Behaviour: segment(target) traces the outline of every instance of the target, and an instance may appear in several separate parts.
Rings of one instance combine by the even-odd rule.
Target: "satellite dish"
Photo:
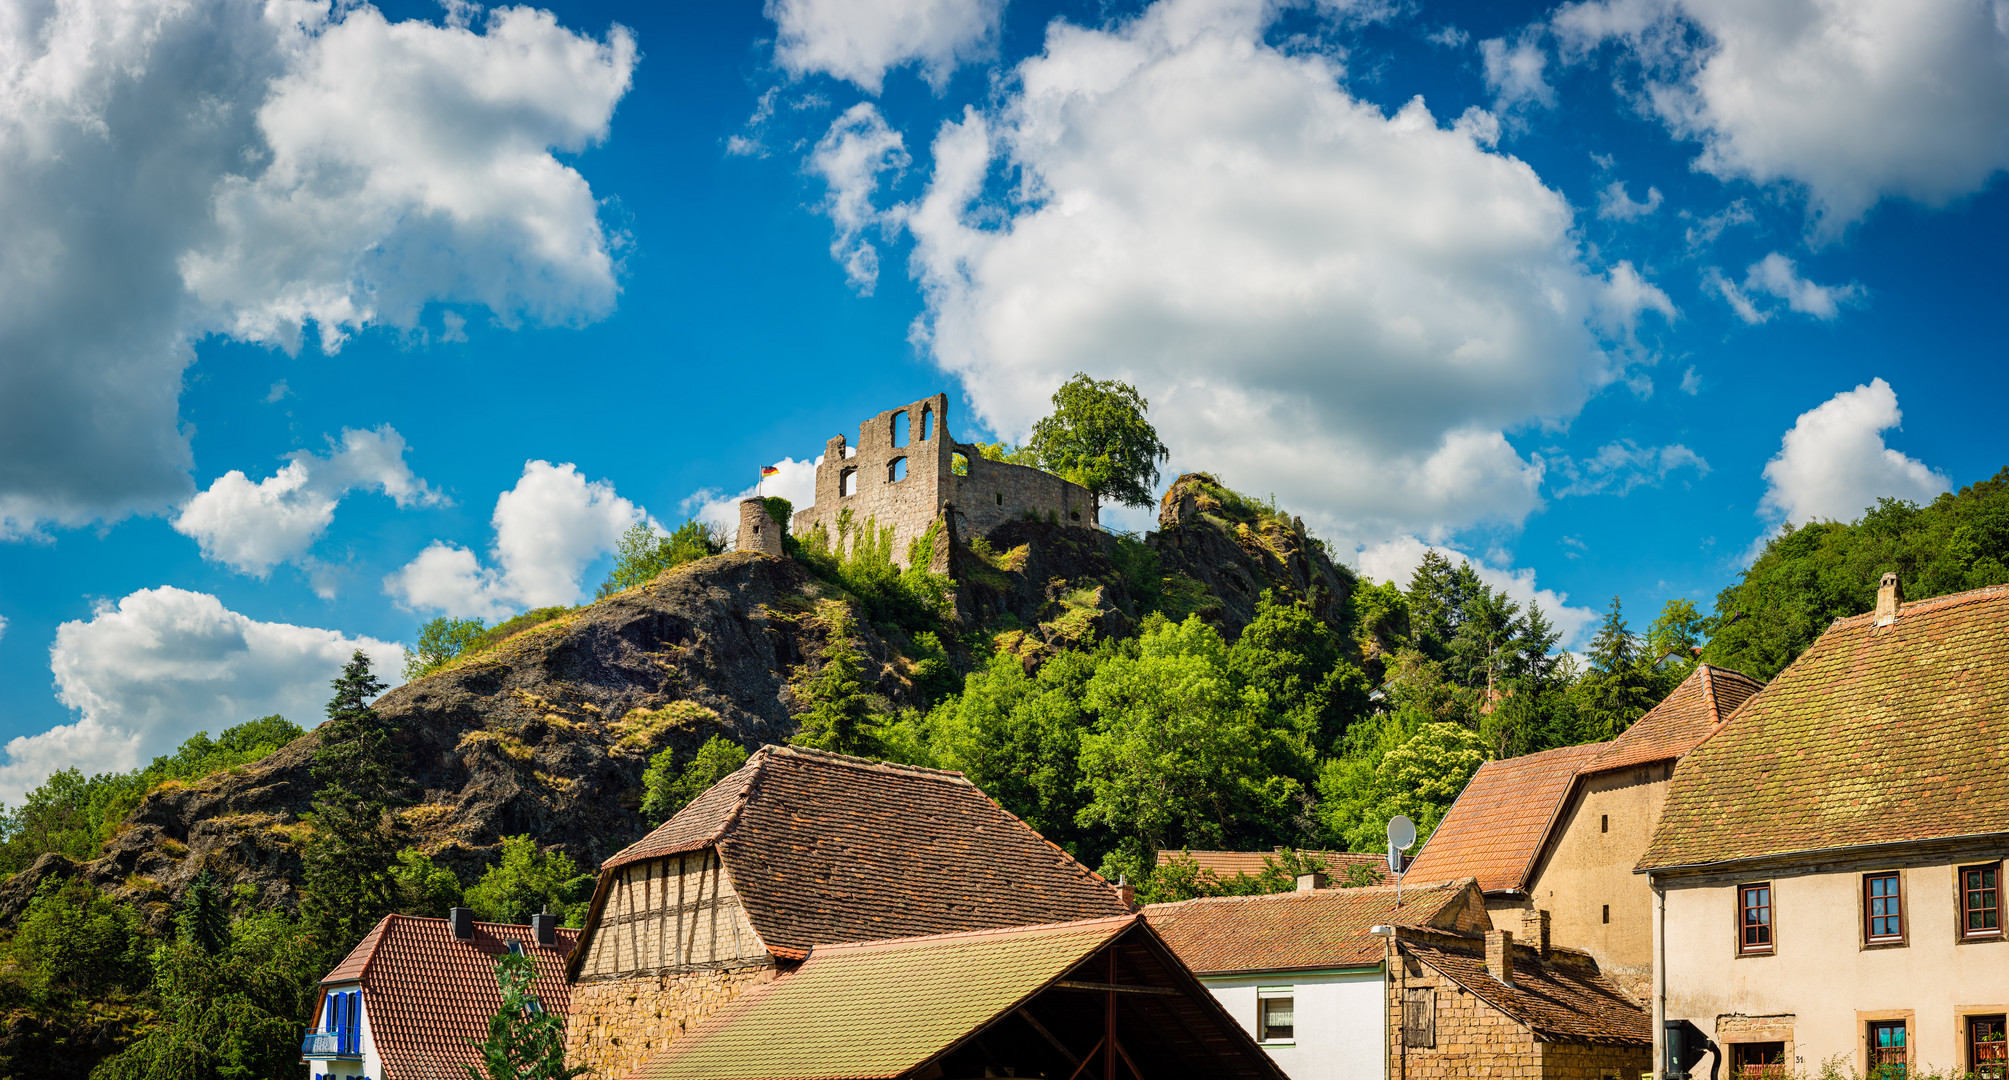
[[[1389,844],[1394,850],[1406,850],[1413,845],[1416,839],[1416,832],[1414,822],[1405,815],[1397,815],[1389,820],[1386,831]]]

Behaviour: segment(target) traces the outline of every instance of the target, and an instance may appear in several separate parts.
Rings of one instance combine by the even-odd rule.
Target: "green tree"
[[[1639,638],[1631,633],[1623,617],[1619,597],[1614,597],[1601,628],[1588,650],[1589,668],[1574,688],[1580,733],[1590,740],[1611,739],[1621,733],[1658,701],[1657,680]]]
[[[343,954],[385,915],[399,909],[403,892],[394,871],[399,853],[407,845],[406,829],[390,808],[403,802],[407,783],[401,772],[402,759],[385,722],[368,703],[385,688],[372,674],[368,657],[358,650],[333,684],[336,693],[327,706],[328,721],[317,731],[321,739],[310,773],[320,784],[308,818],[314,830],[303,854],[304,874],[300,910],[331,961]]]
[[[540,911],[552,911],[566,916],[567,925],[581,925],[593,877],[582,873],[573,858],[561,851],[541,852],[531,835],[503,837],[501,859],[464,893],[467,904],[485,921],[521,924]]]
[[[224,935],[227,945],[212,952],[188,937],[156,947],[151,956],[151,992],[159,1003],[158,1017],[141,1036],[91,1073],[93,1080],[238,1080],[285,1076],[298,1068],[300,1023],[310,1007],[314,985],[325,969],[318,960],[324,953],[309,931],[279,912],[256,912],[237,919]],[[191,919],[184,901],[183,925]]]
[[[644,773],[641,814],[653,826],[668,820],[697,796],[744,765],[750,756],[742,746],[716,734],[702,744],[688,763],[679,768],[674,748],[665,749],[653,757]]]
[[[391,869],[403,911],[434,914],[443,913],[456,906],[462,906],[463,891],[460,879],[451,869],[439,865],[428,855],[416,848],[407,848],[398,854],[397,862]]]
[[[472,1080],[567,1080],[589,1070],[584,1066],[566,1068],[564,1057],[563,1019],[547,1011],[531,992],[536,973],[534,961],[526,955],[513,952],[499,956],[496,969],[503,1002],[490,1021],[488,1039],[482,1042],[468,1041],[481,1052],[483,1067],[465,1066]]]
[[[840,605],[827,605],[818,617],[825,623],[827,634],[823,663],[816,674],[802,683],[796,694],[808,707],[798,716],[799,726],[793,744],[847,754],[870,756],[877,750],[877,704],[864,676],[864,660],[852,635],[853,623]]]
[[[1088,853],[1079,846],[1085,834],[1077,819],[1086,803],[1078,757],[1083,730],[1094,718],[1082,708],[1087,685],[1099,663],[1113,653],[1106,646],[1092,652],[1070,650],[1056,654],[1029,675],[1018,657],[1001,651],[965,680],[962,692],[943,701],[928,716],[928,735],[941,765],[964,772],[975,784],[1046,837],[1086,858]]]
[[[724,538],[713,528],[694,519],[685,522],[666,535],[658,533],[649,521],[637,521],[618,539],[616,550],[616,564],[596,594],[601,598],[644,584],[667,571],[696,560],[721,553],[726,549]]]
[[[1158,464],[1170,455],[1145,415],[1149,405],[1134,386],[1117,380],[1097,381],[1079,372],[1053,393],[1053,413],[1036,423],[1023,453],[1041,468],[1079,484],[1098,496],[1133,506],[1149,506],[1153,501],[1152,490],[1159,478]]]
[[[230,930],[228,904],[211,873],[204,869],[191,883],[184,896],[178,922],[181,938],[208,955],[215,955],[228,947]]]
[[[145,986],[145,965],[149,941],[136,911],[104,895],[84,880],[46,878],[40,883],[4,948],[32,994],[45,1001],[58,998],[92,1000]]]
[[[484,620],[478,617],[462,619],[439,616],[421,625],[415,646],[404,650],[403,676],[409,681],[432,673],[480,644],[487,630]]]

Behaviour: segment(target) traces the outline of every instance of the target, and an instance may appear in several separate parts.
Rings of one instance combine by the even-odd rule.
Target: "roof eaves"
[[[1824,858],[1849,857],[1872,854],[1884,850],[1916,847],[1924,845],[1966,842],[1990,842],[2009,843],[2009,832],[1987,832],[1906,839],[1868,844],[1837,847],[1794,849],[1714,861],[1682,864],[1646,865],[1644,859],[1632,870],[1636,874],[1654,874],[1727,870],[1816,855]]]

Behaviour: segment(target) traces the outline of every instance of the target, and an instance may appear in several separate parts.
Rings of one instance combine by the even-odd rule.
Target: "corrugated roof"
[[[1524,888],[1535,858],[1579,769],[1603,752],[1609,743],[1593,743],[1489,762],[1480,767],[1406,871],[1407,879],[1421,882],[1476,877],[1481,888],[1490,892]]]
[[[476,922],[470,940],[455,939],[447,920],[394,914],[385,917],[323,981],[324,985],[361,981],[365,1014],[388,1080],[465,1080],[465,1064],[479,1064],[480,1056],[468,1040],[486,1040],[490,1020],[502,1003],[495,965],[512,940],[520,942],[538,969],[533,991],[547,1012],[562,1016],[569,1012],[569,986],[564,975],[564,960],[581,933],[575,929],[559,929],[555,946],[538,945],[530,926]]]
[[[1277,850],[1248,852],[1218,851],[1160,850],[1157,857],[1157,866],[1165,866],[1175,857],[1192,859],[1200,869],[1210,871],[1225,880],[1241,873],[1254,878],[1264,872],[1266,861],[1277,858],[1279,854]],[[1389,881],[1385,855],[1306,849],[1301,854],[1320,858],[1331,876],[1338,877],[1354,866],[1368,866],[1377,870],[1377,880]]]
[[[1072,923],[819,947],[796,972],[750,990],[633,1073],[633,1080],[704,1080],[895,1077],[922,1064],[1020,1004],[1135,924],[1135,915]]]
[[[1878,628],[1873,613],[1837,620],[1819,639],[1741,708],[1730,722],[1684,757],[1675,772],[1660,823],[1639,865],[1646,868],[1702,864],[1822,849],[2009,832],[2009,804],[2000,797],[2002,778],[2009,773],[2009,587],[1998,586],[1901,605],[1893,625]]]
[[[1694,748],[1765,684],[1731,669],[1702,664],[1658,704],[1606,745],[1604,751],[1581,767],[1580,773],[1589,774],[1678,758]]]
[[[1403,928],[1397,945],[1405,954],[1422,961],[1497,1010],[1524,1024],[1544,1041],[1605,1044],[1652,1045],[1651,1016],[1615,986],[1603,978],[1588,955],[1558,950],[1546,961],[1532,948],[1513,945],[1511,986],[1498,981],[1486,970],[1483,939]]]
[[[715,845],[760,939],[779,955],[796,955],[815,945],[1124,915],[1129,911],[1112,886],[1002,808],[960,773],[898,765],[794,747],[768,746],[656,831],[603,864],[600,891],[608,890],[612,869],[649,858]],[[597,925],[599,898],[586,934]]]
[[[1474,882],[1466,881],[1402,889],[1399,909],[1395,886],[1312,890],[1247,897],[1216,897],[1145,906],[1145,917],[1170,948],[1195,972],[1208,975],[1243,972],[1308,970],[1376,965],[1384,959],[1384,940],[1366,933],[1372,925],[1401,922],[1455,927]]]

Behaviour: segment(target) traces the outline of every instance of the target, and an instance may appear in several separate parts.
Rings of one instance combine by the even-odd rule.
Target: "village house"
[[[1647,1013],[1600,974],[1593,957],[1538,941],[1534,946],[1512,946],[1511,934],[1495,931],[1475,880],[1414,887],[1327,888],[1316,874],[1306,874],[1295,893],[1213,898],[1147,906],[1145,918],[1293,1080],[1382,1080],[1386,1078],[1491,1076],[1584,1078],[1635,1077],[1649,1062],[1651,1038]]]
[[[1659,823],[1638,865],[1653,889],[1660,1075],[1726,1078],[1818,1071],[1828,1060],[1861,1075],[1935,1069],[2001,1080],[2005,1066],[2004,1025],[2009,1012],[2009,944],[2004,941],[2001,877],[2009,843],[2009,804],[2001,795],[2009,769],[2009,587],[1993,587],[1904,604],[1894,575],[1885,576],[1874,612],[1835,621],[1818,640],[1679,763]]]
[[[560,1016],[567,1015],[570,988],[564,976],[564,962],[580,931],[557,927],[557,915],[534,915],[532,926],[478,922],[470,909],[456,908],[444,919],[395,914],[387,916],[322,980],[313,1013],[317,1020],[300,1047],[310,1080],[465,1080],[467,1065],[479,1065],[481,1058],[472,1042],[487,1039],[490,1020],[503,1003],[496,968],[499,957],[512,951],[531,957],[537,973],[531,989],[543,1009]]]
[[[796,747],[767,746],[652,833],[604,862],[580,943],[570,962],[573,1008],[567,1032],[568,1062],[609,1080],[625,1077],[692,1027],[753,987],[773,982],[828,946],[1130,915],[1128,897],[996,804],[959,773],[879,762]]]
[[[1479,880],[1496,923],[1527,937],[1539,933],[1595,956],[1603,974],[1643,1004],[1651,996],[1653,892],[1633,870],[1654,834],[1678,760],[1724,725],[1764,684],[1730,669],[1703,664],[1616,739],[1485,763],[1469,783],[1407,870],[1411,880],[1426,881],[1472,876]]]
[[[801,966],[738,997],[636,1070],[631,1080],[837,1080],[866,1077],[930,1080],[983,1077],[1204,1078],[1208,1080],[1285,1080],[1284,1076],[1137,914],[1106,918],[859,943],[814,946]]]
[[[856,446],[840,434],[830,438],[816,469],[813,505],[795,510],[788,531],[801,540],[819,531],[831,546],[847,551],[864,528],[891,529],[892,561],[906,568],[911,544],[941,523],[946,535],[967,540],[983,536],[1005,522],[1029,518],[1065,525],[1095,528],[1099,521],[1099,501],[1088,489],[1033,467],[986,459],[975,445],[957,443],[948,430],[948,395],[939,393],[862,421]],[[781,535],[759,499],[743,500],[735,549],[781,555]],[[936,543],[929,554],[930,570],[947,570],[948,543]]]

